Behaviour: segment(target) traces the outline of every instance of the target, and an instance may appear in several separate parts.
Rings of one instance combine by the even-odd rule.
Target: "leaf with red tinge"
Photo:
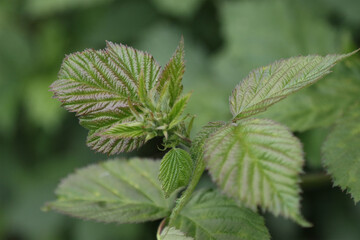
[[[161,72],[158,64],[151,55],[124,45],[108,42],[105,50],[94,50],[90,49],[72,54],[64,58],[58,78],[51,86],[55,98],[59,99],[67,110],[76,113],[80,120],[80,124],[90,130],[87,142],[88,146],[97,151],[109,154],[114,154],[125,151],[131,151],[140,147],[148,140],[162,133],[157,130],[162,129],[167,133],[171,128],[174,132],[176,127],[185,119],[180,118],[190,95],[185,96],[181,102],[177,102],[182,92],[182,86],[181,82],[184,71],[184,45],[182,39],[173,57],[165,68]]]

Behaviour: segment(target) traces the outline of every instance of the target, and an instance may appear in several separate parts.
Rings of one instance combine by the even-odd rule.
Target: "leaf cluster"
[[[47,204],[46,208],[51,209],[80,218],[106,222],[124,223],[149,221],[165,218],[159,229],[157,239],[271,239],[262,217],[257,213],[258,209],[289,218],[306,228],[312,225],[303,218],[300,209],[300,179],[304,158],[300,142],[287,127],[271,120],[253,117],[288,96],[312,84],[329,73],[335,64],[355,53],[320,56],[316,55],[302,56],[284,59],[254,70],[235,87],[229,99],[230,110],[234,118],[225,122],[213,122],[206,125],[191,142],[190,135],[194,117],[185,122],[189,116],[183,114],[191,94],[182,95],[182,80],[185,68],[184,57],[184,44],[182,39],[173,56],[163,69],[150,54],[122,45],[108,42],[105,50],[88,50],[67,56],[62,65],[58,80],[51,85],[55,97],[59,99],[67,110],[76,113],[80,120],[80,124],[89,130],[87,145],[96,151],[111,154],[134,150],[156,136],[163,137],[163,150],[170,149],[160,161],[136,158],[111,160],[79,170],[62,181],[56,192],[58,200]],[[357,169],[349,170],[357,156],[356,144],[359,136],[356,126],[359,117],[356,112],[343,119],[345,123],[335,129],[323,149],[335,149],[337,138],[348,138],[354,141],[353,145],[340,145],[342,152],[325,153],[330,174],[335,175],[335,183],[349,190],[359,200],[356,174]],[[205,168],[220,190],[194,190]],[[349,162],[339,169],[335,163],[349,151],[355,156],[347,156]],[[184,187],[185,191],[178,198],[179,190]],[[348,172],[348,178],[342,178]]]

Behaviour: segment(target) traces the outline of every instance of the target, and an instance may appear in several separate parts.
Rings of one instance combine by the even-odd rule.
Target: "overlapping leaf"
[[[185,236],[186,235],[177,229],[173,227],[170,228],[168,227],[164,228],[163,230],[159,237],[158,235],[158,240],[193,240],[193,238]]]
[[[233,115],[234,119],[240,119],[245,118],[260,112],[265,111],[268,107],[284,98],[290,94],[312,84],[324,76],[330,73],[330,69],[339,61],[355,53],[354,51],[352,53],[340,55],[328,55],[324,57],[315,55],[295,57],[283,60],[277,61],[267,66],[259,68],[253,71],[239,84],[235,88],[230,97],[230,108]]]
[[[162,160],[160,165],[159,180],[161,181],[164,192],[166,197],[167,197],[176,190],[181,187],[185,186],[189,183],[191,175],[193,171],[193,162],[189,153],[179,148],[173,148],[164,156]]]
[[[184,42],[183,38],[182,38],[177,49],[168,63],[164,68],[161,73],[159,80],[159,91],[160,93],[165,86],[169,89],[170,100],[170,106],[173,106],[176,100],[180,95],[182,91],[183,87],[181,82],[182,80],[185,69],[184,54]],[[168,83],[168,87],[167,84],[165,84]]]
[[[344,64],[340,64],[336,71],[325,79],[316,84],[291,95],[282,101],[270,107],[267,111],[261,113],[257,116],[274,120],[287,126],[293,131],[304,131],[315,128],[331,126],[333,124],[339,119],[347,107],[352,105],[358,98],[358,94],[360,90],[360,71],[356,71],[360,68],[360,63],[355,59],[351,59]]]
[[[238,200],[250,208],[255,209],[259,206],[263,209],[271,211],[276,215],[281,215],[291,218],[304,226],[310,225],[301,217],[300,211],[299,182],[299,176],[304,161],[300,143],[291,133],[287,128],[280,125],[269,120],[257,119],[249,119],[226,125],[210,136],[205,145],[205,160],[209,171],[213,179],[226,194]]]
[[[90,130],[87,142],[90,147],[100,152],[112,154],[124,151],[131,151],[141,146],[146,141],[159,134],[159,129],[167,131],[181,122],[181,115],[190,95],[179,99],[182,92],[182,86],[181,82],[184,71],[184,46],[182,39],[173,57],[164,69],[160,73],[160,67],[150,54],[119,44],[108,42],[106,50],[87,50],[83,52],[72,54],[66,57],[61,68],[58,79],[51,86],[55,97],[61,101],[66,109],[77,114],[80,119],[80,124]]]
[[[329,174],[331,175],[336,186],[340,186],[343,190],[347,190],[351,195],[356,203],[360,200],[360,147],[360,104],[356,104],[348,109],[343,117],[340,119],[335,127],[329,135],[322,148],[323,154],[323,161]]]
[[[198,163],[203,162],[204,152],[204,146],[205,142],[209,136],[221,127],[225,125],[225,122],[210,122],[201,129],[201,130],[196,136],[192,144],[190,151],[192,159],[194,160],[197,165]]]
[[[251,210],[245,207],[241,207],[232,200],[214,191],[199,191],[194,193],[190,201],[180,213],[177,219],[175,219],[175,227],[179,229],[183,232],[197,240],[261,240],[270,239],[269,234],[264,224],[263,218]]]
[[[175,196],[165,199],[162,192],[157,176],[160,162],[151,160],[134,158],[127,161],[123,159],[112,160],[95,165],[90,166],[79,170],[62,181],[56,190],[57,200],[46,205],[47,208],[66,214],[84,219],[106,222],[126,223],[135,222],[141,222],[163,218],[169,215]]]
[[[108,42],[106,50],[87,50],[83,52],[72,54],[66,57],[61,68],[58,79],[51,86],[55,96],[61,101],[66,109],[72,112],[76,112],[80,119],[80,123],[91,131],[89,135],[88,143],[92,148],[102,152],[113,153],[126,149],[120,145],[130,145],[126,142],[131,142],[132,146],[126,148],[130,150],[140,146],[144,142],[140,140],[134,141],[129,138],[111,138],[108,136],[99,136],[98,133],[116,123],[133,118],[128,104],[140,105],[139,99],[137,94],[138,90],[138,79],[141,72],[146,82],[146,90],[150,91],[155,85],[160,71],[160,67],[155,61],[151,55],[120,44],[120,45]]]

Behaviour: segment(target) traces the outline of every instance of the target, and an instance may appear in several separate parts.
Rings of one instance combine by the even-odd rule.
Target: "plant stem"
[[[171,214],[169,222],[169,224],[171,227],[174,223],[174,221],[178,216],[183,207],[187,204],[201,177],[205,169],[205,165],[203,159],[202,159],[197,162],[195,167],[193,176],[187,188],[183,193],[181,197],[177,200],[177,203]]]
[[[157,238],[160,239],[160,236],[162,232],[166,222],[166,218],[164,218],[161,222],[158,228],[157,234]]]
[[[327,186],[331,186],[331,177],[325,173],[324,172],[320,172],[318,173],[310,173],[306,174],[301,177],[301,187],[304,189],[315,189],[321,187]]]

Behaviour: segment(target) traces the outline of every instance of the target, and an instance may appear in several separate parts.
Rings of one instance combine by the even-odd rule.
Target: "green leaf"
[[[299,178],[304,160],[300,142],[291,133],[287,128],[270,120],[260,119],[249,119],[229,124],[221,128],[210,137],[205,145],[205,160],[209,171],[213,179],[226,194],[238,200],[250,208],[255,209],[259,206],[264,210],[268,210],[277,215],[281,214],[294,220],[303,226],[310,226],[302,217],[300,213]]]
[[[171,193],[172,193],[179,188],[188,185],[193,169],[193,162],[189,153],[184,150],[177,148],[173,148],[164,156],[162,160],[160,165],[159,180],[160,180],[166,197],[169,197]]]
[[[168,85],[170,95],[169,99],[169,103],[170,107],[173,106],[179,96],[182,92],[183,87],[181,82],[182,80],[185,69],[184,54],[184,41],[182,37],[180,42],[175,52],[170,60],[167,64],[162,71],[160,75],[158,89],[159,93],[165,87],[167,82],[169,82],[169,87]]]
[[[193,194],[192,198],[179,214],[179,217],[175,221],[175,227],[197,240],[261,240],[270,239],[270,236],[264,224],[263,218],[248,208],[237,205],[233,200],[226,197],[215,191],[198,191]]]
[[[242,119],[266,110],[271,105],[281,100],[292,93],[312,84],[321,78],[330,73],[330,69],[339,61],[354,54],[356,51],[352,52],[352,53],[340,55],[328,55],[324,57],[315,55],[295,57],[277,61],[267,66],[259,68],[253,71],[239,84],[234,89],[230,98],[230,108],[235,120]]]
[[[142,136],[146,134],[144,131],[144,127],[142,123],[140,122],[128,122],[124,123],[116,124],[111,127],[103,132],[102,131],[102,135],[107,135],[115,137],[126,138],[132,138]]]
[[[170,122],[169,127],[170,129],[174,126],[181,122],[181,118],[180,118],[185,109],[191,95],[191,93],[188,93],[177,100],[168,115],[168,121]]]
[[[213,67],[218,74],[216,78],[220,79],[223,86],[227,86],[229,92],[235,79],[241,80],[249,72],[259,66],[264,66],[278,59],[287,58],[293,56],[316,54],[324,55],[328,53],[348,51],[343,47],[351,45],[350,35],[348,31],[340,28],[336,28],[327,21],[320,17],[319,11],[311,11],[315,9],[302,1],[295,1],[262,0],[258,1],[223,1],[219,2],[219,17],[224,40],[226,43],[216,56]]]
[[[180,99],[182,88],[181,82],[184,71],[184,46],[182,38],[180,44],[173,57],[160,74],[160,67],[151,55],[120,44],[115,44],[108,42],[106,50],[87,50],[83,52],[72,54],[65,58],[60,71],[58,80],[51,85],[55,97],[60,100],[65,108],[71,112],[75,112],[80,119],[80,124],[90,130],[87,142],[88,146],[97,151],[110,154],[114,154],[125,151],[131,151],[142,146],[147,141],[157,136],[163,136],[167,139],[169,135],[181,134],[186,131],[182,122],[186,119],[181,117],[190,95],[186,95]]]
[[[99,133],[102,131],[94,131],[90,130],[87,139],[87,145],[94,150],[95,150],[102,153],[107,153],[110,155],[122,152],[129,152],[139,148],[146,142],[146,138],[144,137],[126,138],[119,137],[115,137],[110,135],[103,135]]]
[[[320,127],[327,127],[333,125],[342,115],[345,109],[352,105],[354,101],[358,100],[358,95],[360,91],[360,70],[360,62],[355,58],[338,65],[336,72],[320,82],[303,90],[291,95],[282,101],[270,107],[267,111],[260,113],[257,117],[272,119],[287,126],[293,131],[304,131]]]
[[[173,227],[170,228],[168,227],[164,228],[163,230],[159,237],[156,239],[161,240],[192,240],[194,239],[190,237],[186,237],[184,233],[183,233],[177,229]]]
[[[128,223],[137,222],[141,222],[163,218],[169,215],[175,195],[166,200],[163,195],[157,176],[160,162],[147,159],[142,159],[134,158],[127,161],[123,159],[112,160],[80,169],[63,180],[56,190],[57,200],[46,204],[46,208],[79,218],[104,222]]]
[[[357,103],[347,110],[343,117],[338,122],[334,128],[330,133],[322,148],[323,156],[323,162],[328,172],[333,177],[334,185],[342,187],[340,189],[346,190],[350,193],[356,203],[360,200],[360,181],[359,177],[360,171],[360,113],[360,104]]]
[[[152,98],[149,97],[149,93],[147,91],[146,84],[146,80],[143,72],[140,72],[139,78],[138,81],[138,95],[141,102],[150,109],[153,110],[155,110],[152,102]]]
[[[204,146],[205,142],[209,137],[210,136],[221,127],[225,125],[225,122],[210,122],[201,129],[201,130],[196,136],[192,144],[190,149],[190,153],[192,158],[195,162],[197,164],[203,161],[204,153]]]
[[[72,54],[66,57],[61,68],[58,79],[51,86],[54,96],[60,100],[65,108],[71,112],[75,112],[79,116],[81,125],[90,130],[88,141],[88,145],[98,151],[111,154],[126,150],[130,151],[142,145],[144,139],[133,140],[129,139],[114,138],[110,136],[98,136],[101,132],[115,124],[132,121],[134,118],[129,105],[140,106],[142,103],[138,95],[138,91],[140,72],[143,79],[146,91],[148,92],[155,87],[157,81],[160,68],[151,55],[134,49],[121,44],[114,44],[107,41],[107,49],[98,51],[92,50],[86,50],[83,52]],[[121,145],[128,145],[128,142],[137,142],[125,147]]]

